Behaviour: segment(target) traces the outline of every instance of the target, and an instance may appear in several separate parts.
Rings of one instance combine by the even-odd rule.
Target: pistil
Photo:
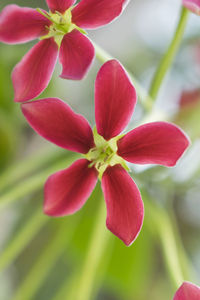
[[[125,162],[121,157],[117,155],[117,150],[118,150],[117,146],[117,142],[122,136],[115,137],[107,141],[101,136],[98,134],[96,129],[95,127],[93,131],[94,137],[95,147],[91,149],[88,153],[83,156],[90,161],[89,168],[93,167],[94,166],[98,172],[100,181],[103,175],[103,174],[108,166],[113,166],[117,164],[121,164],[123,168],[124,168],[129,171],[129,169]]]
[[[58,45],[60,48],[61,42],[65,34],[69,33],[73,30],[76,29],[82,33],[87,34],[84,30],[73,23],[72,22],[72,17],[71,8],[65,11],[65,13],[63,14],[57,11],[54,13],[42,11],[41,9],[37,8],[36,10],[42,15],[48,19],[52,23],[51,25],[46,27],[48,30],[48,34],[45,35],[40,38],[41,40],[51,38],[53,37],[55,41]]]

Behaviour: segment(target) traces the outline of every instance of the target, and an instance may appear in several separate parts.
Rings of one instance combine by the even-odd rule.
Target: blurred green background
[[[171,243],[175,243],[177,252],[185,279],[200,284],[200,278],[200,156],[200,34],[200,17],[191,14],[181,47],[175,62],[163,85],[156,104],[161,109],[175,122],[183,128],[191,138],[193,144],[175,168],[169,169],[162,167],[147,167],[131,166],[134,179],[141,189],[145,206],[145,220],[141,233],[131,247],[127,248],[123,243],[107,231],[102,243],[97,244],[96,250],[91,251],[99,205],[102,200],[100,185],[96,188],[91,197],[81,211],[69,217],[54,219],[42,215],[43,185],[47,177],[54,172],[71,164],[77,157],[71,153],[60,149],[37,136],[26,123],[20,111],[20,105],[13,102],[13,90],[10,77],[13,67],[36,41],[26,44],[13,46],[0,43],[0,247],[1,251],[0,262],[0,300],[76,300],[73,295],[80,287],[81,277],[86,281],[93,277],[92,284],[91,300],[167,300],[172,299],[176,289],[169,275],[165,257],[171,250]],[[182,1],[176,0],[161,1],[157,0],[132,0],[122,15],[114,22],[100,29],[89,32],[89,37],[123,63],[134,75],[144,88],[148,89],[153,74],[173,35],[179,16]],[[62,69],[58,63],[50,84],[40,97],[59,97],[68,102],[75,111],[82,114],[94,125],[94,81],[101,64],[96,59],[86,79],[80,82],[67,81],[57,77]],[[25,1],[19,0],[14,3],[23,6],[46,8],[44,0]],[[132,129],[144,115],[144,111],[138,103],[130,128]],[[100,261],[93,271],[87,269],[86,260],[93,260],[100,251]],[[15,1],[1,0],[0,9]],[[166,229],[172,234],[174,240],[168,240]],[[173,270],[176,274],[176,263]]]

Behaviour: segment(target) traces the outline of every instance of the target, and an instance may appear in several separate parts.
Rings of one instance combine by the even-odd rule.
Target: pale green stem
[[[66,298],[72,300],[87,300],[92,299],[92,293],[97,270],[99,266],[100,259],[101,259],[104,252],[108,243],[108,239],[109,235],[106,228],[105,224],[106,216],[106,209],[104,199],[100,198],[101,203],[98,209],[98,213],[89,245],[88,251],[86,253],[86,257],[83,264],[80,274],[76,280],[74,286],[79,287],[75,289],[75,293],[74,297]]]
[[[141,85],[131,72],[126,68],[127,71],[131,80],[135,87],[142,105],[146,111],[150,111],[152,109],[153,101],[146,91]],[[114,58],[103,49],[95,43],[93,41],[93,46],[94,44],[97,59],[101,62],[104,63],[109,60],[113,59]]]
[[[56,294],[53,298],[53,300],[59,300],[63,299],[67,300],[71,300],[75,299],[74,290],[76,291],[77,280],[81,279],[79,274],[80,270],[77,270],[69,279],[68,275],[67,277],[63,282],[58,290]],[[95,296],[98,292],[100,286],[103,279],[103,276],[109,263],[113,248],[113,244],[112,241],[109,241],[109,250],[107,247],[106,251],[106,255],[101,255],[101,257],[99,260],[98,264],[102,267],[94,274],[95,276],[92,288],[93,289],[92,294],[93,298],[95,298]],[[102,219],[102,225],[106,221]],[[105,240],[104,243],[106,242]],[[102,261],[102,266],[101,264]]]
[[[34,297],[41,286],[45,280],[58,259],[64,252],[66,248],[69,243],[72,236],[78,223],[74,226],[66,226],[66,221],[61,221],[59,228],[55,234],[45,248],[29,272],[24,281],[20,286],[11,300],[28,300],[35,299]]]
[[[176,288],[179,288],[181,284],[182,284],[184,280],[180,263],[177,246],[176,245],[176,241],[173,233],[173,229],[167,214],[162,214],[162,216],[160,216],[159,228],[158,232],[160,233],[160,237],[162,248],[163,254],[165,258],[165,260],[166,266],[173,282]]]
[[[172,64],[175,57],[178,51],[183,37],[187,22],[188,18],[189,12],[186,8],[183,7],[181,13],[178,25],[176,31],[174,35],[171,43],[167,51],[164,55],[156,71],[152,81],[149,93],[152,99],[156,100],[158,93],[164,78]]]
[[[48,177],[50,175],[56,171],[61,169],[63,168],[67,168],[68,166],[72,161],[75,157],[75,155],[71,155],[70,157],[68,156],[64,159],[60,160],[60,161],[55,163],[54,165],[47,169],[21,182],[15,186],[10,190],[9,190],[2,195],[0,197],[0,209],[4,208],[7,205],[14,202],[18,199],[30,194],[30,196],[32,192],[41,188]]]
[[[32,216],[22,229],[14,235],[11,241],[3,251],[1,254],[0,259],[0,270],[1,272],[13,262],[17,257],[25,248],[28,244],[39,231],[42,227],[48,220],[48,218],[43,215],[41,211],[41,206]]]
[[[13,164],[4,171],[0,176],[0,191],[1,191],[14,183],[20,179],[21,177],[26,176],[30,174],[39,168],[42,168],[45,164],[49,163],[48,162],[52,164],[53,161],[60,158],[60,157],[64,155],[63,152],[52,150],[54,151],[50,150],[46,151],[46,150],[41,153],[36,154],[38,155],[33,155],[21,161],[17,162]],[[67,157],[68,153],[66,156]]]
[[[187,255],[186,251],[182,242],[178,226],[176,217],[174,213],[175,212],[171,210],[168,214],[169,221],[170,221],[177,247],[177,250],[179,254],[179,258],[180,264],[182,268],[183,274],[185,280],[189,280],[190,278],[194,279],[197,278],[197,274],[195,269],[194,269],[188,256]]]
[[[77,277],[78,276],[71,275],[71,276],[69,279],[68,277],[64,280],[59,289],[56,293],[56,295],[51,299],[53,300],[73,300],[72,298],[70,299],[68,296],[69,291],[70,291],[72,286],[74,286],[75,281]]]
[[[176,289],[181,285],[184,280],[183,271],[180,264],[179,252],[177,247],[176,240],[172,225],[168,214],[164,208],[160,207],[151,201],[150,201],[149,197],[143,194],[144,200],[146,196],[145,206],[149,213],[150,213],[150,217],[153,221],[155,225],[155,229],[157,233],[161,243],[162,251],[164,257],[165,265],[175,289]]]

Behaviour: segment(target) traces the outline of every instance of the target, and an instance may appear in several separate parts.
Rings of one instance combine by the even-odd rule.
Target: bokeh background
[[[185,279],[200,284],[200,159],[200,17],[190,14],[183,42],[173,65],[165,80],[156,103],[157,107],[170,116],[171,120],[181,126],[191,138],[193,144],[175,168],[171,169],[153,166],[143,167],[135,166],[131,167],[133,177],[142,190],[145,207],[145,220],[141,233],[132,246],[127,248],[124,244],[109,232],[104,241],[91,251],[91,240],[94,235],[96,218],[102,196],[99,184],[81,211],[69,217],[54,219],[42,215],[43,185],[47,177],[55,171],[68,166],[77,157],[49,143],[36,135],[26,123],[20,111],[20,105],[13,102],[13,90],[10,76],[13,67],[35,42],[15,46],[0,44],[0,251],[0,300],[76,300],[72,295],[79,287],[79,276],[85,276],[86,282],[89,271],[83,267],[86,261],[94,258],[102,245],[100,261],[94,272],[91,300],[168,300],[173,298],[175,287],[169,275],[166,259],[171,250],[171,243],[175,242],[179,259]],[[181,6],[181,0],[160,1],[156,0],[131,0],[123,14],[114,22],[100,29],[89,32],[90,38],[124,64],[134,75],[143,87],[148,90],[153,74],[173,35],[179,17]],[[58,64],[48,87],[39,98],[56,96],[68,102],[75,111],[82,114],[94,125],[94,81],[101,63],[96,59],[87,77],[81,82],[66,81],[58,77],[62,67]],[[23,6],[46,8],[44,0],[1,0],[0,9],[6,5],[13,3]],[[138,104],[131,123],[130,128],[134,127],[144,115],[143,108]],[[173,271],[176,273],[176,262]],[[172,234],[174,240],[169,239]]]

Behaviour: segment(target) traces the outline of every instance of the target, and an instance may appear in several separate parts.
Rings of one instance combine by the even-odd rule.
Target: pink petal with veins
[[[87,29],[94,29],[107,24],[109,23],[119,16],[128,2],[127,0],[114,0],[110,1],[106,0],[81,0],[75,7],[72,11],[72,19],[73,23],[74,23],[80,27]]]
[[[75,0],[46,0],[46,2],[48,6],[52,13],[53,12],[57,11],[63,13],[69,8],[77,1]]]
[[[126,160],[133,163],[140,164],[158,164],[166,166],[174,166],[179,158],[180,158],[190,143],[187,137],[182,130],[178,127],[170,123],[164,122],[154,122],[145,124],[134,129],[128,133],[118,141],[118,154]]]
[[[118,135],[127,125],[131,117],[135,107],[136,101],[136,91],[122,65],[116,60],[110,60],[103,65],[98,73],[95,84],[95,114],[97,129],[98,133],[103,136],[107,140]]]
[[[63,67],[62,74],[59,76],[66,79],[81,80],[86,74],[94,58],[95,53],[94,48],[92,44],[88,38],[77,30],[73,30],[73,31],[65,35],[62,41],[60,49],[59,60]]]
[[[48,29],[45,27],[50,25],[52,23],[48,19],[43,16],[34,9],[30,8],[22,7],[12,4],[14,5],[9,5],[5,7],[2,11],[0,15],[0,41],[6,43],[11,44],[24,43],[30,41],[48,33]]]
[[[44,211],[46,215],[57,217],[63,216],[75,213],[77,211],[83,206],[95,187],[97,180],[97,173],[94,167],[90,168],[88,166],[90,162],[84,159],[80,159],[75,162],[68,168],[64,170],[58,172],[50,176],[47,181],[45,185],[45,190],[44,194],[45,196],[44,207]]]
[[[53,39],[46,39],[37,43],[23,58],[15,67],[12,74],[12,78],[14,89],[15,97],[14,101],[19,102],[24,102],[32,99],[38,96],[48,85],[55,67],[56,62],[58,54],[58,47]]]
[[[119,238],[128,246],[135,240],[139,233],[141,229],[143,221],[144,213],[144,209],[143,204],[140,193],[136,185],[132,179],[126,171],[119,165],[116,165],[112,167],[108,167],[104,173],[102,179],[102,187],[106,203],[107,209],[107,219],[106,223],[109,230]]]
[[[92,130],[89,124],[86,119],[82,116],[73,112],[73,110],[64,102],[59,99],[55,98],[49,98],[22,104],[22,111],[25,117],[32,128],[40,135],[55,144],[63,148],[80,153],[86,153],[94,146]]]

